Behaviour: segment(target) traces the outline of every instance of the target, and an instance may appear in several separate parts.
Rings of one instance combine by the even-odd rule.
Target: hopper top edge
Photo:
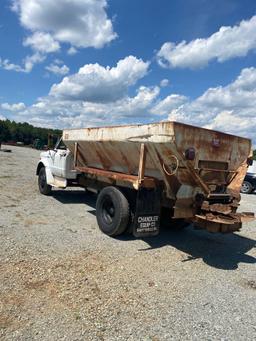
[[[192,125],[180,122],[174,121],[161,121],[163,122],[159,122],[144,124],[123,125],[103,126],[97,127],[79,128],[63,129],[63,139],[66,140],[64,135],[69,133],[70,132],[80,131],[78,132],[86,131],[88,132],[93,131],[97,131],[106,130],[110,132],[114,129],[120,128],[120,130],[122,130],[126,128],[132,128],[130,129],[146,127],[147,128],[163,128],[167,126],[170,130],[174,130],[175,126],[182,126],[193,129],[203,129],[201,130],[212,132],[210,133],[222,134],[226,136],[234,137],[248,141],[252,142],[251,141],[250,139],[236,135],[231,134],[219,131]],[[171,134],[169,130],[169,135],[173,135],[173,133]]]

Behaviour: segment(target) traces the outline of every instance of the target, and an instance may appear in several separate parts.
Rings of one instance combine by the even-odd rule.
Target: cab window
[[[62,138],[60,138],[57,142],[55,146],[55,149],[66,150],[67,148],[63,142]]]

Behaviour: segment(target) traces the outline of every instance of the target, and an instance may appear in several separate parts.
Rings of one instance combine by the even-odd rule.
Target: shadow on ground
[[[92,208],[91,210],[87,210],[87,212],[96,215],[96,209],[95,211],[96,205],[96,201],[97,197],[94,193],[79,189],[80,190],[53,190],[52,193],[52,197],[54,198],[63,204],[83,204],[83,203]]]
[[[234,233],[224,235],[222,234],[212,234],[206,231],[196,230],[191,226],[190,226],[180,231],[175,231],[167,228],[163,229],[157,238],[148,238],[143,240],[150,246],[144,250],[146,250],[158,248],[167,245],[172,246],[188,255],[186,259],[182,262],[192,261],[196,259],[201,259],[210,266],[221,269],[230,270],[237,269],[239,263],[245,263],[256,264],[256,258],[248,255],[246,253],[256,246],[256,241],[238,234]]]
[[[200,230],[196,230],[191,226],[179,231],[170,229],[172,227],[168,227],[161,228],[159,236],[154,237],[144,238],[143,241],[149,246],[144,249],[140,249],[141,252],[163,247],[169,245],[187,254],[187,259],[183,260],[183,262],[192,261],[196,259],[201,259],[210,266],[221,269],[230,270],[237,269],[239,263],[243,263],[256,264],[256,258],[248,255],[246,253],[256,246],[256,241],[252,239],[243,236],[238,233],[222,234],[213,234]],[[95,215],[96,195],[81,190],[73,191],[64,190],[62,191],[53,191],[53,197],[57,200],[64,204],[83,204],[83,203],[92,208],[92,210],[88,210],[88,212]],[[132,235],[126,235],[118,236],[118,240],[128,242],[135,239]]]

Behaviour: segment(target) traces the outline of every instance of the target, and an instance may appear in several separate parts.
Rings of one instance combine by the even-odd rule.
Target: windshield
[[[62,139],[61,137],[57,142],[54,149],[57,149],[66,150],[67,148]]]

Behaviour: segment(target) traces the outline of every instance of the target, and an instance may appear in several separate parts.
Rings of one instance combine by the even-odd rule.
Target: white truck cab
[[[60,138],[56,144],[54,149],[42,152],[40,155],[40,159],[37,166],[36,174],[38,175],[38,179],[39,189],[42,194],[49,194],[52,187],[66,188],[68,184],[68,180],[72,180],[74,181],[77,179],[78,171],[75,170],[73,166],[73,156],[69,150]]]

